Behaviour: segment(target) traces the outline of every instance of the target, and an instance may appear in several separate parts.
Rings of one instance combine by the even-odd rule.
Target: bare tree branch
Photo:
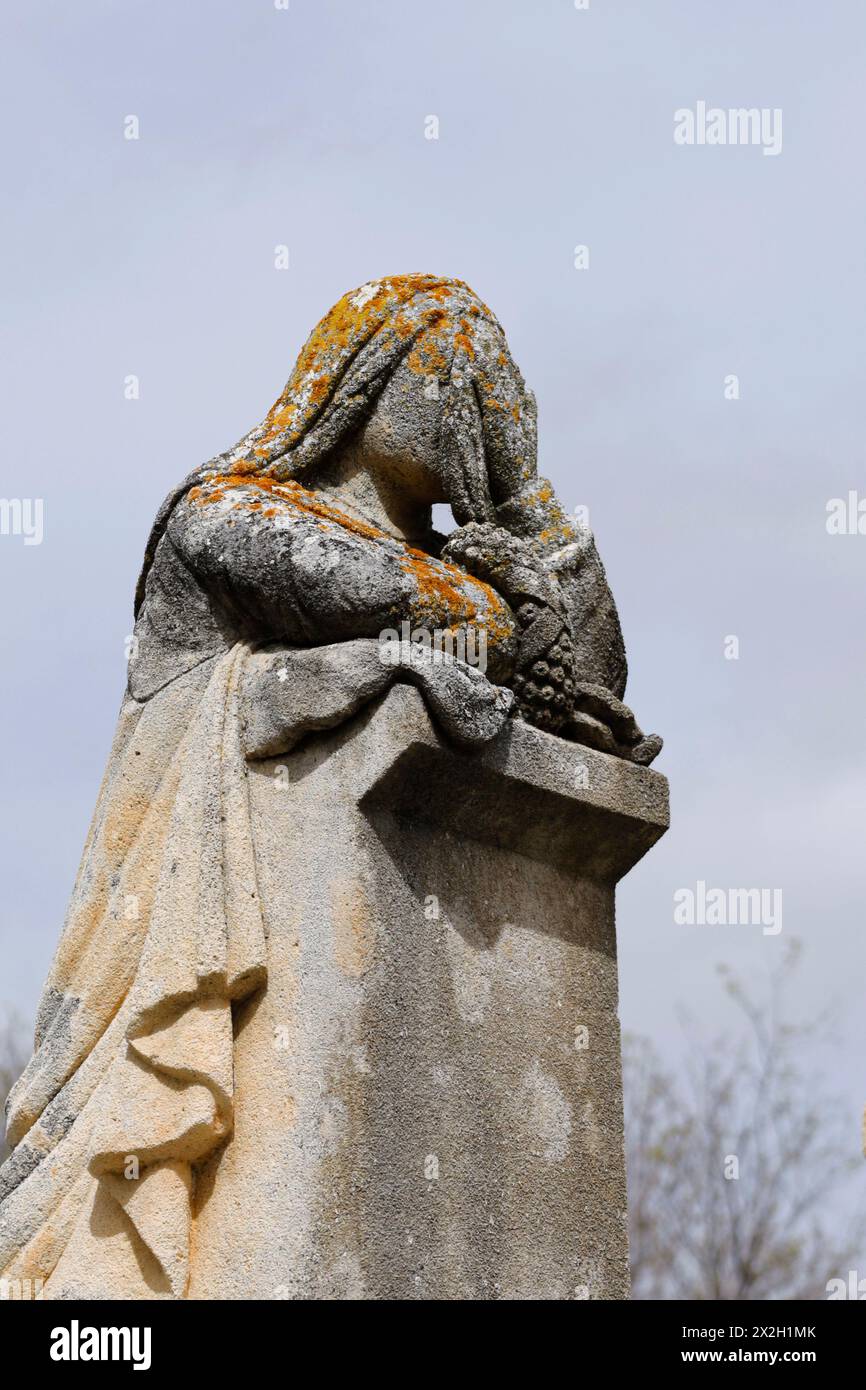
[[[827,1016],[793,1025],[785,1021],[786,993],[799,961],[795,944],[772,979],[767,999],[756,998],[731,972],[722,971],[724,987],[745,1020],[743,1031],[710,1040],[687,1017],[688,1060],[682,1077],[673,1078],[647,1040],[631,1037],[624,1041],[624,1067],[633,1291],[636,1298],[757,1300],[825,1297],[828,1278],[844,1275],[866,1243],[866,1166],[852,1155],[851,1133],[842,1108],[807,1064],[809,1047],[821,1038]]]

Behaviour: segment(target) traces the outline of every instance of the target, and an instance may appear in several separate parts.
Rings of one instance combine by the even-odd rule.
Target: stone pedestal
[[[526,1299],[627,1298],[629,1291],[613,887],[667,827],[667,782],[659,774],[559,740],[517,722],[481,753],[460,752],[438,736],[415,689],[401,686],[334,734],[316,736],[286,758],[251,765],[251,797],[260,886],[270,935],[268,989],[236,1018],[235,1136],[198,1184],[192,1298]]]

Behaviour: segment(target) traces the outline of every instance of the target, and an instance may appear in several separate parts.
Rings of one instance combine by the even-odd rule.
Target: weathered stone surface
[[[613,885],[666,829],[668,785],[661,775],[513,723],[499,739],[474,755],[452,748],[435,730],[416,691],[398,687],[356,722],[297,750],[283,778],[278,759],[256,764],[250,781],[263,907],[269,927],[269,988],[242,1009],[235,1042],[236,1134],[203,1178],[192,1297],[423,1299],[628,1297],[628,1280]]]
[[[615,608],[592,536],[570,522],[536,469],[535,407],[492,312],[459,280],[398,275],[345,295],[309,338],[284,392],[262,424],[175,489],[160,509],[145,553],[125,700],[64,928],[40,1008],[34,1055],[9,1099],[8,1137],[15,1150],[0,1174],[0,1278],[44,1282],[46,1298],[320,1297],[440,1298],[625,1296],[627,1290],[613,886],[664,829],[666,782],[646,768],[661,748],[624,705],[625,653]],[[459,526],[447,540],[431,529],[433,502],[449,500]]]

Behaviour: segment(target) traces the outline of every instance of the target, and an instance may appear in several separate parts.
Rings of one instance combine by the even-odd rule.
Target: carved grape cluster
[[[564,623],[561,630],[551,645],[525,668],[516,670],[511,683],[516,697],[513,713],[539,728],[555,733],[567,724],[571,716],[574,696],[574,655],[572,639]],[[538,605],[527,602],[518,607],[516,616],[522,631],[527,631],[538,618],[540,610]]]
[[[510,683],[516,697],[511,713],[536,726],[553,733],[563,730],[572,718],[575,692],[575,657],[567,614],[555,577],[546,571],[532,545],[501,527],[471,522],[453,533],[443,551],[443,558],[462,565],[494,587],[511,606],[517,619],[516,668]]]

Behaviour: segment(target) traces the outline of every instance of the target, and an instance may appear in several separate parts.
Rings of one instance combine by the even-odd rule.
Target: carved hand
[[[511,684],[517,698],[515,711],[528,722],[552,732],[562,732],[571,717],[574,688],[574,665],[573,644],[567,607],[555,576],[545,569],[532,545],[503,528],[486,523],[471,523],[455,532],[448,540],[442,557],[463,567],[495,588],[514,610],[519,626],[515,673]]]
[[[533,544],[502,528],[485,523],[472,523],[453,533],[443,550],[443,558],[462,566],[497,589],[514,609],[520,628],[516,666],[512,684],[517,698],[515,712],[530,723],[578,742],[641,764],[649,764],[661,750],[662,740],[656,735],[644,735],[630,709],[603,685],[575,680],[574,644],[567,606],[555,574],[546,569]]]

